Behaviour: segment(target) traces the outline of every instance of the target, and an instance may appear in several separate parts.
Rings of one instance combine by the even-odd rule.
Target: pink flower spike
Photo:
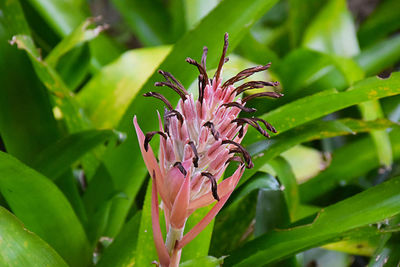
[[[134,122],[143,158],[157,190],[153,192],[153,198],[160,194],[162,201],[160,208],[164,210],[167,234],[164,248],[161,247],[162,238],[160,234],[154,236],[162,267],[177,267],[180,261],[181,249],[204,229],[217,214],[227,201],[242,175],[245,167],[250,169],[254,166],[250,155],[241,142],[247,131],[248,126],[253,127],[265,137],[269,137],[269,132],[277,133],[275,128],[263,119],[252,116],[242,116],[242,113],[251,113],[257,111],[248,105],[250,101],[257,97],[282,97],[280,93],[270,91],[242,96],[252,89],[259,89],[266,86],[276,87],[277,82],[255,81],[243,81],[258,72],[268,70],[270,63],[245,69],[230,79],[223,79],[222,74],[223,66],[229,60],[226,56],[228,45],[228,33],[224,37],[224,44],[216,73],[210,77],[206,65],[208,48],[204,47],[200,62],[190,58],[186,58],[186,62],[196,67],[199,71],[198,82],[198,96],[197,100],[171,73],[161,70],[157,72],[163,76],[164,81],[156,82],[155,86],[174,91],[180,98],[175,108],[164,95],[159,92],[148,92],[143,96],[156,98],[165,104],[164,114],[158,114],[158,131],[151,131],[144,135],[139,126],[135,117]],[[207,215],[192,229],[183,237],[184,229],[187,218],[198,208],[214,203],[217,202]],[[231,161],[241,162],[239,166],[231,177],[217,184]],[[155,135],[159,135],[160,141],[158,162],[149,143]],[[158,212],[157,200],[153,203],[152,213]],[[153,219],[153,228],[159,220]],[[168,261],[165,255],[165,247],[169,256]],[[237,85],[238,81],[243,84]]]
[[[157,188],[156,183],[154,177],[152,180],[152,209],[151,211],[152,221],[153,237],[158,256],[161,264],[161,266],[168,266],[170,262],[170,257],[164,244],[160,226],[159,221],[159,210],[157,192]]]

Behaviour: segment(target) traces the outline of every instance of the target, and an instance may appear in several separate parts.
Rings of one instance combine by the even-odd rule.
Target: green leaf
[[[223,263],[225,258],[227,258],[225,256],[218,258],[216,258],[211,256],[207,256],[205,257],[195,258],[184,262],[178,265],[181,267],[194,267],[198,266],[209,267],[215,267],[222,266]]]
[[[321,8],[327,1],[311,0],[305,0],[307,1],[299,0],[289,0],[289,19],[290,27],[289,27],[292,46],[297,47],[301,42],[305,31],[316,15]]]
[[[56,122],[53,116],[48,94],[39,81],[26,55],[14,47],[10,46],[8,42],[16,32],[29,33],[29,29],[18,1],[12,1],[0,1],[0,9],[3,15],[0,19],[0,82],[1,86],[0,95],[0,127],[1,137],[8,152],[27,164],[31,163],[33,158],[46,146],[56,141],[60,134],[58,130]]]
[[[112,3],[121,14],[127,24],[143,45],[148,46],[153,46],[166,44],[173,42],[172,36],[170,33],[170,19],[163,2],[159,0],[153,1],[146,1],[134,0],[130,1],[118,0],[112,0]]]
[[[287,160],[291,167],[295,176],[296,180],[301,183],[307,180],[312,177],[316,176],[325,166],[327,164],[324,159],[323,154],[318,150],[314,148],[302,145],[298,145],[282,153],[281,156]]]
[[[78,106],[73,98],[73,94],[66,86],[54,69],[49,66],[42,58],[38,50],[35,46],[31,37],[27,35],[17,35],[12,38],[11,44],[16,44],[18,48],[26,51],[30,59],[39,78],[47,88],[53,95],[55,103],[58,105],[62,113],[60,116],[64,118],[68,127],[72,131],[80,130],[86,127],[89,123],[80,111]]]
[[[85,266],[89,263],[90,257],[89,244],[83,228],[70,205],[64,196],[54,184],[45,177],[23,164],[13,157],[0,151],[0,173],[2,173],[0,180],[0,190],[12,210],[25,225],[29,229],[34,232],[51,246],[72,266]]]
[[[300,99],[280,107],[268,113],[261,116],[261,118],[271,123],[277,130],[279,134],[304,123],[329,114],[336,111],[370,100],[374,100],[394,95],[400,94],[400,73],[392,73],[391,77],[387,79],[382,79],[374,77],[368,78],[356,83],[345,92],[338,92],[335,90],[328,90],[309,96]],[[249,131],[244,140],[247,144],[250,140],[252,141],[264,138],[254,131]]]
[[[138,212],[126,224],[121,231],[116,237],[109,247],[106,248],[97,265],[95,266],[104,267],[112,266],[116,267],[129,266],[134,266],[136,258],[137,244],[139,228],[141,217],[141,212]]]
[[[82,0],[65,1],[61,0],[48,1],[36,0],[29,0],[29,2],[32,6],[54,31],[61,37],[65,37],[76,29],[80,24],[84,22],[86,18],[91,17],[89,10],[89,6],[87,2]],[[90,43],[90,47],[92,54],[92,59],[91,63],[94,70],[98,70],[102,66],[107,64],[120,55],[122,48],[116,45],[114,41],[110,39],[104,34],[100,34],[97,38]],[[107,50],[107,54],[103,52]]]
[[[345,0],[330,0],[318,14],[306,31],[303,41],[303,46],[308,48],[327,53],[347,57],[353,56],[359,53],[359,48],[356,36],[355,26],[351,15],[347,8]]]
[[[299,200],[300,199],[299,194],[296,178],[294,174],[290,165],[286,159],[282,157],[278,157],[268,163],[274,170],[279,181],[282,186],[281,190],[282,190],[284,196],[291,220],[293,220],[298,212],[299,206],[300,205]]]
[[[128,107],[130,102],[135,98],[139,91],[151,74],[155,71],[157,67],[171,50],[171,47],[165,46],[160,47],[146,48],[132,50],[123,54],[114,62],[106,66],[91,79],[80,92],[77,97],[78,102],[83,106],[88,116],[95,126],[105,128],[115,127],[119,122]]]
[[[62,174],[69,169],[71,165],[79,159],[85,154],[97,146],[103,144],[107,141],[111,141],[114,139],[121,138],[121,134],[112,130],[89,130],[69,135],[59,140],[55,143],[51,145],[38,154],[34,161],[32,166],[41,173],[53,180],[55,180]]]
[[[232,250],[244,243],[244,241],[252,237],[252,233],[248,231],[254,219],[256,210],[255,205],[257,198],[257,189],[260,188],[270,186],[277,184],[274,177],[261,173],[256,178],[251,180],[252,184],[242,190],[234,191],[229,202],[233,202],[220,211],[215,220],[215,224],[210,247],[210,255],[218,256],[229,255]]]
[[[231,256],[225,260],[225,266],[258,266],[260,263],[265,264],[279,260],[299,252],[328,242],[343,236],[350,231],[355,231],[359,228],[370,224],[378,222],[400,213],[400,197],[398,193],[400,189],[400,178],[396,178],[372,188],[345,200],[321,210],[311,224],[291,228],[285,231],[278,231],[264,235],[249,242],[242,247],[232,252]]]
[[[45,242],[35,234],[26,229],[20,221],[12,214],[2,207],[0,207],[0,265],[13,267],[24,266],[40,267],[43,266],[52,266],[56,267],[61,266],[68,266],[60,256]]]
[[[146,192],[140,224],[137,240],[139,245],[136,250],[135,263],[138,266],[145,266],[154,261],[154,260],[158,260],[157,252],[155,246],[153,238],[153,234],[151,212],[152,190],[152,184],[153,183],[149,182]],[[163,216],[160,216],[159,221],[163,223],[164,219]],[[163,227],[160,228],[163,230]]]
[[[400,261],[400,246],[398,233],[391,237],[390,239],[391,235],[384,236],[382,244],[372,256],[368,265],[368,267],[383,267],[396,266]]]
[[[369,47],[356,56],[355,59],[362,69],[363,69],[367,76],[369,76],[373,74],[377,74],[384,69],[390,67],[396,63],[400,58],[400,35],[394,35],[393,37],[383,40]]]
[[[215,67],[220,57],[223,44],[223,37],[225,32],[230,33],[230,49],[234,49],[238,43],[257,19],[261,17],[277,0],[254,0],[245,2],[241,0],[227,0],[222,2],[205,17],[194,30],[189,32],[175,44],[172,50],[160,66],[160,69],[170,72],[187,87],[197,78],[198,72],[193,66],[185,65],[184,59],[189,56],[198,59],[201,55],[203,46],[208,46],[209,50],[207,62],[209,70]],[[105,155],[105,164],[113,178],[113,182],[118,186],[117,190],[123,190],[130,200],[113,205],[108,234],[112,236],[117,233],[128,211],[129,206],[143,181],[146,172],[139,150],[139,146],[132,125],[132,118],[135,113],[144,132],[157,127],[157,117],[155,112],[156,108],[161,110],[162,106],[159,101],[154,101],[137,97],[131,102],[120,123],[118,129],[129,134],[126,142],[114,150]],[[154,82],[160,81],[161,76],[155,72],[142,87],[138,95],[146,92],[153,86]],[[179,95],[170,91],[166,90],[162,93],[173,103],[177,102]],[[227,15],[235,18],[235,20],[220,20]]]
[[[368,138],[364,138],[364,139],[354,142],[343,147],[334,152],[332,156],[332,162],[328,168],[312,179],[300,185],[300,196],[302,202],[309,202],[317,198],[332,189],[341,185],[347,184],[357,177],[361,176],[374,169],[379,167],[379,161],[376,154],[372,140]],[[390,132],[390,136],[393,152],[393,158],[397,161],[400,157],[400,129],[396,127]],[[347,163],[351,160],[351,164]]]
[[[387,168],[390,168],[393,162],[392,150],[388,133],[384,130],[379,130],[377,131],[371,131],[370,134],[375,144],[375,148],[377,152],[380,163]],[[359,106],[362,116],[366,120],[372,120],[384,117],[380,103],[377,99],[374,101],[369,101],[359,104]]]
[[[260,141],[248,147],[249,154],[254,155],[253,162],[255,167],[246,171],[241,179],[240,184],[247,180],[249,178],[260,168],[266,163],[290,148],[301,143],[319,139],[329,138],[336,136],[360,133],[361,132],[366,132],[377,129],[384,129],[396,125],[388,120],[382,119],[374,121],[364,121],[352,119],[341,119],[343,120],[329,121],[320,121],[314,122],[300,126],[288,132],[281,134],[270,140]]]
[[[88,44],[82,44],[68,52],[62,57],[57,65],[56,70],[59,74],[70,90],[75,91],[80,88],[79,87],[89,75],[90,67],[90,52]]]
[[[256,208],[256,212],[254,230],[254,236],[255,238],[269,232],[273,231],[276,227],[289,224],[290,220],[288,210],[283,193],[278,186],[278,188],[272,189],[261,188],[258,192]]]
[[[271,68],[274,69],[278,66],[279,62],[278,56],[275,52],[264,45],[257,40],[253,35],[249,33],[242,40],[234,52],[239,54],[243,57],[255,63],[264,65],[268,62],[272,62]]]
[[[400,22],[399,18],[400,14],[400,5],[399,1],[395,0],[388,0],[380,2],[380,4],[374,11],[361,25],[358,32],[358,36],[361,46],[367,46],[373,43],[391,33],[394,32],[400,28]]]
[[[188,29],[193,29],[199,22],[203,18],[213,9],[218,5],[218,0],[183,0],[184,2],[185,10],[187,15],[186,16],[186,22]]]
[[[46,58],[45,60],[48,65],[55,68],[60,58],[69,51],[76,46],[82,43],[87,42],[93,39],[98,36],[100,32],[106,28],[103,26],[98,26],[92,30],[88,28],[96,21],[95,17],[90,19],[87,19],[82,23],[72,32],[53,48]]]

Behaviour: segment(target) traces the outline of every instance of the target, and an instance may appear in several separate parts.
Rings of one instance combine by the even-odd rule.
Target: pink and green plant
[[[269,97],[278,98],[283,95],[274,91],[268,91],[251,94],[242,98],[241,94],[248,90],[269,86],[273,87],[278,86],[278,82],[252,81],[246,82],[236,87],[234,84],[247,78],[257,72],[264,71],[270,67],[270,63],[246,69],[223,83],[221,76],[223,65],[229,60],[226,56],[228,45],[228,36],[226,32],[224,41],[223,52],[213,79],[209,78],[206,69],[207,47],[204,47],[200,63],[190,58],[185,59],[188,63],[197,67],[200,73],[198,77],[198,96],[197,101],[172,74],[159,70],[165,81],[155,83],[155,86],[165,86],[173,89],[181,97],[175,110],[171,104],[162,94],[155,92],[145,93],[145,97],[154,97],[164,102],[167,107],[162,118],[158,112],[159,130],[143,134],[137,122],[136,115],[133,120],[144,161],[152,179],[152,223],[154,240],[161,266],[178,266],[182,248],[200,233],[212,220],[222,208],[232,193],[243,173],[245,168],[253,168],[250,155],[240,143],[245,135],[249,125],[253,127],[266,137],[270,137],[267,130],[276,133],[275,128],[263,119],[253,117],[249,118],[239,117],[240,112],[252,113],[257,110],[245,106],[248,101],[258,97]],[[218,201],[205,217],[187,233],[183,235],[186,221],[195,210],[209,205]],[[231,161],[238,161],[239,165],[233,175],[217,184]],[[159,206],[164,211],[167,235],[164,243],[159,221]],[[160,146],[157,160],[149,143],[156,134],[160,135]],[[161,198],[161,206],[158,201],[158,194]],[[266,130],[262,128],[259,123],[265,126]]]

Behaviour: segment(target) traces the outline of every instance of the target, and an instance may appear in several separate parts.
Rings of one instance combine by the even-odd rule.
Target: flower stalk
[[[133,122],[135,127],[144,161],[152,179],[152,219],[153,235],[161,267],[178,267],[182,248],[197,236],[212,220],[218,213],[227,201],[237,184],[245,169],[254,167],[250,155],[240,143],[245,135],[249,126],[253,127],[263,135],[269,137],[268,131],[276,133],[275,128],[267,122],[257,117],[246,118],[238,117],[241,112],[249,113],[256,112],[254,108],[245,107],[248,102],[257,97],[268,97],[277,98],[283,95],[274,91],[269,91],[246,96],[241,99],[241,94],[246,91],[257,88],[278,86],[278,82],[251,81],[235,87],[235,83],[243,80],[258,72],[267,70],[271,63],[246,69],[223,83],[221,76],[223,65],[229,60],[226,56],[228,45],[228,34],[225,34],[223,50],[214,78],[209,78],[206,69],[206,61],[208,49],[204,48],[200,63],[190,58],[185,59],[188,63],[195,66],[199,70],[198,83],[199,96],[196,100],[172,74],[161,70],[159,72],[166,81],[154,83],[158,87],[166,87],[176,92],[181,97],[176,108],[159,92],[147,92],[144,97],[153,97],[163,102],[166,107],[162,118],[159,113],[159,130],[144,134],[139,126],[135,115]],[[216,203],[206,216],[184,235],[184,230],[187,219],[196,209]],[[227,166],[233,161],[240,163],[233,175],[219,182]],[[159,208],[163,208],[167,235],[165,242],[160,228],[159,217]],[[155,135],[159,135],[160,141],[158,161],[155,157],[150,144]],[[158,196],[162,198],[159,206]]]

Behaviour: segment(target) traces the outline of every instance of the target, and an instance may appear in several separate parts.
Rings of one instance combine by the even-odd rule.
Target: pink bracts
[[[242,98],[237,96],[245,91],[266,86],[276,86],[278,82],[250,81],[237,87],[233,85],[257,72],[266,70],[271,65],[258,66],[241,71],[235,76],[223,83],[221,76],[222,67],[228,60],[226,53],[228,45],[228,34],[225,34],[225,40],[222,55],[216,72],[212,80],[208,76],[206,70],[206,62],[207,48],[204,47],[201,64],[190,58],[186,58],[187,62],[197,67],[200,73],[198,78],[199,86],[199,95],[197,100],[193,99],[193,95],[188,93],[181,83],[169,73],[160,70],[159,73],[164,76],[165,81],[156,83],[155,86],[165,86],[173,89],[180,97],[176,110],[162,94],[155,92],[147,92],[144,96],[157,98],[164,102],[166,107],[163,118],[159,117],[159,130],[144,135],[137,122],[136,115],[133,120],[145,164],[152,178],[152,219],[154,239],[161,266],[179,266],[181,249],[201,232],[217,214],[228,199],[243,173],[245,167],[249,168],[253,166],[250,155],[240,143],[246,132],[249,124],[265,136],[269,137],[267,131],[261,127],[260,122],[268,131],[277,132],[270,124],[260,118],[238,118],[240,112],[252,112],[256,110],[245,106],[246,102],[254,98],[265,96],[277,98],[283,95],[275,92],[265,92],[253,94]],[[217,202],[207,215],[192,229],[183,236],[184,229],[187,218],[197,209],[211,204]],[[235,174],[218,183],[230,161],[238,161],[239,165]],[[164,243],[159,222],[159,207],[163,209],[168,233]],[[155,134],[160,135],[160,142],[158,162],[149,144]],[[162,204],[157,203],[160,194]]]

